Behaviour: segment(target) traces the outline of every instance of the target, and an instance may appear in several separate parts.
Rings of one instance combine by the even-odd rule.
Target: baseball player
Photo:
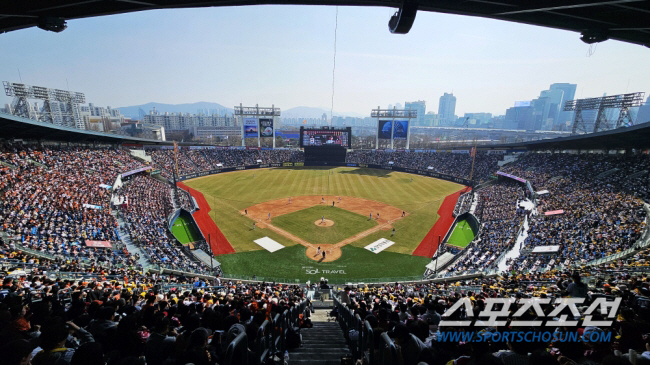
[[[271,214],[269,211],[268,216],[268,220],[272,219],[271,218]]]
[[[323,215],[321,220],[321,224],[324,224],[325,222],[324,215]]]

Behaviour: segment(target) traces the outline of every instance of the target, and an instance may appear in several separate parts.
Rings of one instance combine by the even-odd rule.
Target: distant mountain
[[[163,113],[167,112],[172,113],[191,113],[193,114],[201,112],[205,114],[211,114],[216,113],[221,115],[224,114],[232,114],[234,110],[217,103],[207,102],[201,102],[185,104],[167,104],[151,102],[147,104],[123,107],[118,108],[123,116],[138,119],[139,119],[141,109],[144,114],[148,114],[155,107],[158,112]]]
[[[281,114],[283,118],[322,118],[323,113],[325,113],[328,119],[330,116],[330,109],[315,107],[298,106],[300,107],[289,108],[291,109],[282,110]],[[333,114],[334,116],[357,117],[365,117],[370,115],[363,115],[358,113],[348,112],[347,113],[334,111]]]
[[[207,102],[202,102],[183,104],[168,104],[151,102],[146,104],[122,107],[118,108],[123,116],[135,119],[140,119],[141,112],[146,115],[155,108],[158,113],[189,113],[193,114],[201,112],[205,114],[211,114],[216,113],[221,115],[225,113],[228,114],[233,114],[233,109],[229,108],[217,103]],[[321,118],[324,113],[330,118],[330,110],[325,108],[300,106],[281,111],[281,118]],[[346,113],[338,112],[333,112],[334,116],[357,117],[364,117],[369,116],[351,112]]]

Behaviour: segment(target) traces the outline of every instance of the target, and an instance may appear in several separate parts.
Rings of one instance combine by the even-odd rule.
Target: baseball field
[[[258,279],[305,282],[326,277],[332,282],[375,280],[387,281],[413,279],[421,276],[431,258],[412,255],[438,218],[438,210],[445,197],[458,191],[465,186],[443,180],[392,171],[349,167],[327,168],[305,167],[280,168],[249,170],[213,175],[189,180],[184,183],[202,194],[209,205],[209,213],[236,253],[216,256],[227,277],[251,278],[254,274]]]

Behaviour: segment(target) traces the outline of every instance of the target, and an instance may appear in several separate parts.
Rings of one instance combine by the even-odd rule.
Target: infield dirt
[[[356,197],[319,195],[316,196],[302,196],[273,200],[254,205],[241,210],[239,214],[246,215],[257,222],[257,227],[264,229],[270,229],[301,245],[307,247],[306,256],[313,260],[323,262],[329,262],[338,259],[342,253],[340,248],[377,231],[382,229],[387,230],[392,228],[392,223],[408,215],[408,213],[388,204]],[[320,244],[321,250],[327,252],[324,259],[317,252],[318,245],[313,244],[271,224],[271,220],[275,217],[286,214],[295,212],[318,205],[323,206],[335,206],[367,217],[377,222],[377,226],[351,236],[335,244]],[[321,223],[318,220],[315,224]]]

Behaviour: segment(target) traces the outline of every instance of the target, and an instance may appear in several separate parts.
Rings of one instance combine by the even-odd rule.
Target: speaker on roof
[[[409,32],[414,22],[419,5],[417,1],[409,0],[405,0],[401,7],[390,19],[388,24],[390,32],[394,34],[405,34]]]

